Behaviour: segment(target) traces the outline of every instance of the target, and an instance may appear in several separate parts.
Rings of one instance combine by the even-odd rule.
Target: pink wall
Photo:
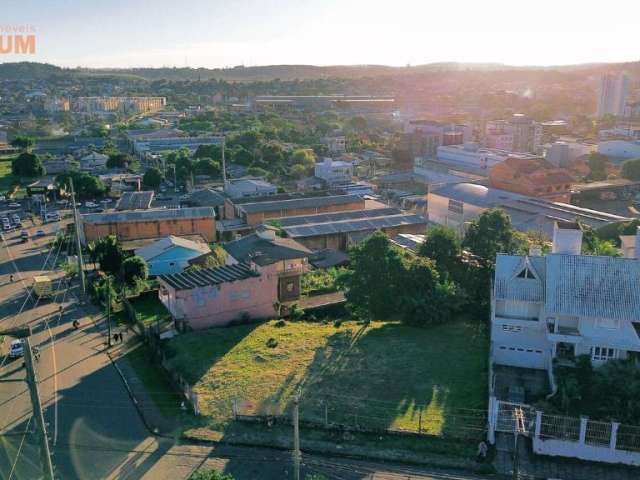
[[[161,281],[160,299],[171,312],[176,319],[186,320],[192,328],[197,329],[227,325],[234,320],[240,319],[245,311],[253,319],[271,318],[275,316],[273,305],[277,299],[278,277],[275,264],[264,267],[258,267],[261,275],[244,280],[224,283],[217,286],[209,286],[197,288],[190,290],[175,290],[167,284]]]

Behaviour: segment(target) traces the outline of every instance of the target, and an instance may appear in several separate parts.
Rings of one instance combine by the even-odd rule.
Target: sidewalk
[[[181,397],[179,392],[173,392],[155,378],[151,378],[147,375],[147,385],[139,373],[144,369],[148,369],[149,365],[140,365],[136,369],[131,363],[135,361],[148,362],[152,361],[148,356],[147,348],[143,341],[131,330],[127,329],[125,335],[125,342],[115,344],[109,349],[105,350],[119,374],[134,404],[147,428],[154,434],[173,437],[180,432],[181,423],[180,418],[181,414],[180,405]],[[150,390],[148,383],[159,383],[159,387],[151,387],[155,390]],[[163,372],[152,372],[161,376]],[[150,365],[153,369],[157,369],[154,365]]]

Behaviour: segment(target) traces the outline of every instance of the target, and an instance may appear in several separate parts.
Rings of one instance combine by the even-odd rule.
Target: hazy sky
[[[640,42],[638,32],[639,0],[299,0],[3,0],[0,26],[29,24],[36,28],[37,55],[0,55],[0,62],[25,60],[44,61],[66,66],[120,67],[139,66],[189,66],[219,67],[239,65],[296,64],[336,65],[341,64],[361,64],[414,65],[439,61],[496,62],[518,65],[550,65],[587,62],[640,60]]]

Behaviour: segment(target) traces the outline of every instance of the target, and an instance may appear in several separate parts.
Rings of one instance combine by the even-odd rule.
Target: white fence
[[[500,401],[491,396],[489,408],[489,427],[488,438],[491,443],[495,443],[495,432],[516,433],[531,437],[535,454],[557,456],[609,463],[617,463],[635,466],[640,466],[640,427],[617,423],[591,420],[586,417],[572,417],[546,414],[540,411],[535,411],[531,406]]]

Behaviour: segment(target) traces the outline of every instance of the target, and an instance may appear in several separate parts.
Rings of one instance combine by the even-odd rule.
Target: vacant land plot
[[[139,319],[145,326],[150,326],[158,322],[164,322],[169,318],[170,314],[158,298],[157,292],[153,291],[141,295],[130,300],[132,305],[136,311]]]
[[[4,194],[11,189],[12,186],[18,182],[18,180],[11,172],[11,166],[13,157],[6,157],[4,158],[0,158],[0,193]]]
[[[449,428],[470,425],[483,427],[482,412],[486,405],[488,340],[485,328],[478,322],[462,319],[448,324],[429,328],[416,328],[389,322],[376,322],[366,325],[351,321],[336,325],[331,323],[289,322],[283,325],[273,321],[259,325],[247,325],[189,333],[171,340],[167,345],[168,363],[182,374],[198,391],[200,412],[219,424],[230,417],[233,402],[241,414],[282,414],[290,410],[293,394],[301,393],[301,418],[315,421],[440,434]]]

